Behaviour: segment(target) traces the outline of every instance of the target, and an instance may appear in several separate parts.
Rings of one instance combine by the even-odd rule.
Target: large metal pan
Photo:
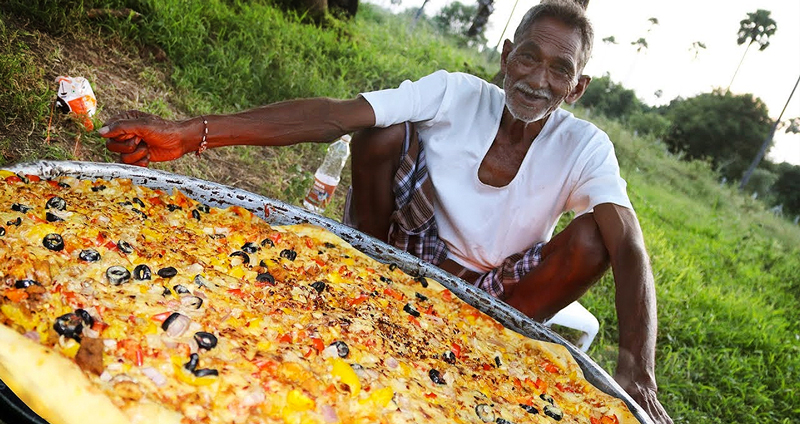
[[[306,222],[323,227],[338,235],[359,250],[384,263],[395,263],[407,273],[429,277],[437,280],[463,300],[501,322],[504,326],[532,339],[554,342],[564,345],[574,357],[590,383],[609,394],[622,399],[642,424],[653,423],[642,408],[631,399],[611,377],[588,356],[558,335],[509,306],[467,283],[409,254],[342,224],[283,202],[224,185],[152,169],[118,164],[62,161],[41,161],[11,166],[7,169],[17,173],[38,175],[47,179],[65,175],[85,179],[105,178],[129,178],[136,184],[167,191],[177,188],[189,196],[208,205],[222,207],[237,205],[252,211],[273,225],[284,225]],[[0,418],[10,424],[20,421],[39,424],[47,423],[30,411],[13,393],[0,382]],[[8,410],[10,417],[3,419],[3,410]]]

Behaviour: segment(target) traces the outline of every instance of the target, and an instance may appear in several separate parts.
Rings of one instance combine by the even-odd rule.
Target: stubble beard
[[[536,122],[546,117],[557,106],[554,101],[554,96],[551,90],[545,89],[535,89],[531,88],[522,81],[518,81],[512,84],[507,77],[503,83],[505,94],[505,104],[507,109],[514,119],[528,123]],[[522,91],[539,95],[547,99],[547,106],[539,108],[532,108],[520,106],[513,102],[509,94],[515,91]]]

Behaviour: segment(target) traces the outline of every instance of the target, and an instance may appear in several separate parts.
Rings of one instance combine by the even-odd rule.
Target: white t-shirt
[[[376,126],[385,127],[407,121],[415,122],[419,137],[425,147],[428,168],[435,192],[435,217],[440,237],[449,248],[449,258],[470,269],[485,272],[499,266],[506,257],[528,249],[538,242],[550,240],[561,213],[572,210],[578,215],[589,212],[598,204],[611,202],[632,209],[614,152],[613,146],[606,134],[591,123],[576,118],[570,113],[560,108],[553,112],[529,149],[514,179],[504,187],[488,186],[478,179],[479,166],[496,137],[505,103],[503,90],[472,75],[438,71],[415,82],[405,81],[397,88],[361,94],[372,105],[376,118]]]

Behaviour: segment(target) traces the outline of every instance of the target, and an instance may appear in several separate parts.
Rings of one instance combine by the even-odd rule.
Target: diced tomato
[[[311,337],[312,346],[319,352],[320,352],[325,349],[325,346],[323,340],[319,338],[315,338]]]
[[[433,399],[437,398],[437,395],[433,393],[426,393],[425,392],[424,397],[429,399]]]
[[[264,207],[264,213],[265,217],[269,217],[270,215],[270,210],[268,206],[268,205],[265,204]]]
[[[344,265],[343,265],[338,269],[338,273],[341,275],[345,275],[347,272],[347,267]]]
[[[278,232],[274,232],[269,235],[268,234],[268,238],[272,240],[273,242],[277,244],[282,238],[282,233]]]
[[[442,293],[442,297],[445,301],[449,301],[448,302],[452,300],[452,294],[449,290],[445,289]]]
[[[5,178],[5,181],[9,183],[17,183],[22,182],[22,179],[19,177],[15,175],[13,175]]]
[[[30,174],[26,174],[26,177],[32,182],[38,182],[42,179],[39,176]]]
[[[117,248],[117,244],[112,241],[107,241],[103,246],[111,250],[118,250]]]
[[[619,424],[619,421],[616,415],[611,415],[609,416],[604,416],[599,420],[600,424]]]
[[[385,288],[383,293],[399,301],[401,301],[405,298],[404,294],[395,290],[391,288]]]
[[[152,205],[160,206],[165,204],[164,203],[161,199],[160,197],[152,197],[147,200]]]
[[[53,188],[57,188],[59,187],[59,183],[57,181],[53,180],[47,180],[47,184],[48,184]]]
[[[547,389],[548,385],[546,381],[542,380],[539,378],[537,378],[537,379],[534,383],[537,389],[543,392]]]
[[[101,321],[97,320],[92,324],[91,329],[96,331],[101,332],[107,328],[109,327],[109,325]]]
[[[493,367],[493,366],[489,364],[484,363],[482,366],[483,370],[488,371],[494,368]]]
[[[47,222],[47,221],[32,213],[30,213],[26,215],[29,219],[36,223],[43,223]]]
[[[319,258],[314,258],[313,260],[320,266],[324,266],[326,262]]]
[[[541,363],[541,367],[546,371],[550,373],[556,374],[559,373],[559,369],[555,365],[550,362],[545,360]]]
[[[241,298],[244,297],[245,294],[243,293],[241,289],[230,289],[226,291],[228,292],[228,293],[236,296]]]
[[[169,311],[161,313],[155,315],[150,318],[151,320],[157,322],[162,323],[173,313]]]
[[[348,299],[347,303],[351,306],[357,305],[362,303],[367,300],[369,296],[365,294],[362,294],[355,298],[349,299]]]
[[[408,320],[414,325],[418,327],[421,327],[421,325],[419,321],[414,317],[410,315],[408,315]]]
[[[189,345],[185,343],[181,343],[177,344],[176,348],[181,356],[185,357],[189,357],[191,354],[191,349]]]
[[[376,338],[369,338],[363,342],[366,347],[372,347],[376,345]]]
[[[592,417],[590,417],[590,423],[593,424],[601,424],[601,421],[599,419]]]
[[[28,293],[24,289],[10,288],[6,290],[4,295],[13,302],[19,302],[24,299],[28,299]]]
[[[118,342],[118,347],[125,350],[123,357],[128,360],[132,362],[137,366],[143,366],[143,354],[142,349],[138,342],[134,340],[130,339],[126,339]]]
[[[306,246],[310,249],[314,248],[313,247],[313,243],[311,239],[307,237],[306,237],[304,241],[305,241]]]
[[[453,343],[452,342],[451,347],[452,351],[456,358],[461,358],[462,350],[462,349],[459,344]]]
[[[436,315],[434,308],[433,310],[433,305],[428,305],[428,306],[424,308],[420,308],[419,311],[427,315]]]
[[[286,333],[278,338],[279,343],[280,342],[287,343],[291,343],[292,341],[292,337],[291,333]]]
[[[278,363],[268,359],[260,358],[253,361],[254,365],[256,365],[260,371],[266,371],[271,374],[273,374],[277,371]]]

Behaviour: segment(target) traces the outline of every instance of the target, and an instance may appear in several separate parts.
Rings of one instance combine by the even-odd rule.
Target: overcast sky
[[[777,118],[800,74],[800,0],[590,0],[588,14],[595,27],[595,49],[584,73],[594,76],[601,76],[608,72],[613,80],[635,91],[640,99],[651,105],[665,104],[679,95],[685,98],[712,91],[716,87],[727,88],[747,46],[736,44],[739,22],[758,9],[769,10],[778,30],[770,39],[770,46],[759,52],[756,43],[751,47],[731,87],[733,93],[752,93],[766,102],[772,120]],[[501,38],[501,33],[510,15],[509,29],[503,38],[508,38],[527,9],[536,4],[539,0],[520,0],[512,16],[515,0],[495,0],[495,9],[486,32],[490,47],[494,47]],[[775,162],[785,161],[800,165],[800,134],[788,135],[779,129],[769,156]],[[421,5],[424,0],[402,0],[398,6],[387,0],[364,0],[396,11]],[[800,87],[787,107],[782,120],[800,116]],[[425,8],[426,13],[432,14],[453,0],[430,0]],[[631,43],[643,37],[647,40],[648,49],[638,54]],[[707,47],[695,57],[690,49],[693,42],[702,42]],[[610,45],[600,40],[613,35],[618,44]],[[651,25],[649,18],[656,18],[659,25]],[[476,0],[461,0],[466,4],[475,4]],[[654,94],[658,89],[663,93],[660,98]]]

